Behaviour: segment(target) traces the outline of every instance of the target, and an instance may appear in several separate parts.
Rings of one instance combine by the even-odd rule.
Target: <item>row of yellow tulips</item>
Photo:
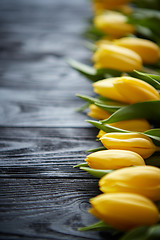
[[[134,132],[111,132],[107,133],[101,130],[97,136],[106,149],[89,154],[85,160],[90,168],[102,170],[113,170],[99,179],[99,187],[102,192],[102,194],[90,200],[91,206],[89,212],[112,227],[124,231],[132,229],[141,226],[148,226],[156,224],[159,220],[159,210],[154,202],[160,200],[160,168],[152,166],[146,166],[144,159],[148,158],[154,153],[160,150],[149,137],[140,133],[152,128],[151,124],[145,119],[131,119],[110,124],[110,126]],[[133,10],[127,5],[123,5],[131,1],[123,0],[94,0],[92,4],[95,15],[93,21],[95,26],[105,34],[108,34],[102,39],[95,43],[95,51],[93,55],[94,69],[101,69],[107,68],[119,70],[123,72],[131,72],[134,70],[142,70],[144,64],[155,64],[159,59],[159,47],[153,42],[149,40],[132,37],[124,37],[125,35],[135,33],[135,28],[131,24],[127,23],[125,14],[113,10],[123,11],[128,14]],[[104,79],[93,83],[93,88],[94,92],[101,96],[111,100],[119,102],[121,104],[132,104],[147,101],[160,101],[159,91],[148,83],[142,80],[128,76],[125,73],[123,76]],[[94,104],[90,104],[88,115],[94,119],[103,120],[110,117],[111,113],[104,110]]]

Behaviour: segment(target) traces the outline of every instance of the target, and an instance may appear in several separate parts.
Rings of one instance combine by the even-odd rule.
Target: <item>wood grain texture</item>
[[[14,177],[39,178],[43,177],[45,178],[49,177],[53,178],[57,177],[61,178],[66,177],[71,178],[75,178],[90,177],[87,173],[83,173],[83,172],[77,169],[73,169],[73,166],[80,163],[84,161],[86,155],[85,150],[97,147],[99,144],[95,140],[96,131],[90,128],[86,129],[74,128],[29,128],[1,128],[0,131],[0,151],[0,177]]]
[[[16,180],[4,179],[2,182],[3,186],[1,189],[1,221],[0,225],[2,234],[6,233],[14,235],[14,234],[34,237],[39,238],[39,237],[49,239],[99,239],[99,234],[97,233],[78,232],[76,228],[89,223],[92,223],[96,220],[87,213],[89,207],[88,198],[95,196],[96,192],[98,195],[97,181],[92,179],[92,181],[84,179],[79,180],[71,179],[57,179],[59,180],[53,179],[48,180],[46,179],[22,179],[18,181]],[[87,189],[85,188],[82,189],[82,185],[88,185]],[[6,187],[8,188],[6,192]]]
[[[66,62],[66,58],[73,58],[84,63],[89,61],[91,54],[83,45],[83,32],[87,24],[86,19],[91,16],[89,1],[83,0],[79,1],[71,0],[1,0],[0,9],[0,134],[0,240],[31,240],[35,239],[42,240],[50,239],[55,240],[92,240],[115,239],[107,232],[81,232],[77,230],[78,227],[85,226],[96,221],[87,211],[89,207],[89,199],[99,194],[98,185],[98,180],[88,174],[77,169],[73,169],[74,165],[84,161],[86,155],[85,150],[96,147],[100,144],[94,140],[98,131],[84,121],[87,115],[74,111],[84,103],[74,95],[77,93],[89,95],[93,95],[91,84],[83,77],[71,68]]]

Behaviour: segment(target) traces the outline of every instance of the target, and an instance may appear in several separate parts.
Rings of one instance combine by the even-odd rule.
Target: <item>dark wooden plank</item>
[[[96,221],[87,211],[90,207],[88,201],[92,197],[99,193],[97,184],[97,180],[75,179],[49,180],[15,179],[14,181],[9,179],[3,179],[0,194],[1,195],[0,202],[0,216],[1,220],[0,225],[0,229],[2,236],[6,233],[12,236],[28,237],[37,239],[78,239],[102,239],[98,232],[79,232],[76,228],[90,224]]]
[[[24,126],[28,127],[61,126],[77,127],[88,126],[84,121],[86,117],[75,112],[75,109],[84,103],[74,96],[77,93],[92,95],[92,89],[91,84],[67,65],[65,58],[74,58],[82,61],[89,58],[89,53],[83,45],[83,41],[81,36],[88,12],[86,7],[84,10],[83,4],[86,4],[85,1],[81,3],[76,3],[73,0],[66,4],[63,0],[57,1],[47,1],[44,5],[43,1],[26,1],[15,0],[13,5],[10,0],[4,1],[2,0],[0,20],[2,37],[0,43],[0,87],[0,111],[1,115],[0,122],[0,126]],[[53,29],[47,29],[46,24],[52,25]],[[59,11],[63,5],[63,14],[59,14]],[[49,31],[46,33],[42,33],[38,31]],[[56,23],[57,29],[54,25]]]
[[[27,2],[24,0],[14,0],[14,5],[12,0],[1,0],[0,14],[1,32],[1,39],[0,43],[1,53],[1,58],[6,59],[24,59],[28,60],[46,58],[50,59],[50,56],[54,56],[63,61],[63,57],[74,57],[80,59],[88,58],[89,53],[83,45],[82,34],[86,25],[86,20],[90,14],[89,2],[84,1],[78,2],[71,0],[68,2],[61,0],[58,1],[46,0],[44,4],[44,0],[34,0],[36,1],[28,0]]]
[[[77,227],[88,225],[96,221],[87,211],[89,207],[89,199],[99,194],[98,187],[98,180],[77,169],[73,169],[73,165],[77,164],[83,161],[86,155],[85,150],[95,147],[99,144],[95,141],[97,131],[84,121],[86,118],[85,114],[75,112],[75,108],[81,105],[82,101],[75,97],[75,93],[92,95],[91,84],[67,65],[66,58],[73,58],[87,63],[91,54],[83,45],[83,38],[82,34],[86,25],[86,18],[90,17],[89,1],[84,0],[78,1],[72,0],[68,1],[64,0],[1,0],[0,9],[0,30],[1,34],[0,45],[0,150],[0,239],[7,240],[21,239],[30,240],[36,239],[43,240],[50,239],[54,240],[91,239],[111,239],[109,234],[106,235],[98,232],[78,232]]]
[[[73,93],[67,97],[66,92],[60,91],[62,95],[58,96],[56,91],[48,91],[44,92],[44,91],[39,92],[27,91],[20,91],[0,90],[1,94],[0,111],[1,116],[0,121],[0,126],[16,127],[14,126],[21,127],[90,127],[91,125],[84,120],[89,119],[85,114],[76,112],[76,108],[81,107],[84,103],[76,97]],[[54,92],[57,97],[52,98],[52,93],[54,96]]]
[[[6,88],[19,91],[37,91],[37,93],[43,91],[58,91],[67,92],[71,95],[76,93],[78,91],[84,92],[86,93],[92,89],[90,83],[85,78],[81,76],[74,70],[70,68],[65,59],[60,59],[51,54],[49,55],[38,57],[38,53],[28,58],[25,54],[25,59],[16,59],[12,56],[9,55],[7,59],[0,58],[1,65],[0,66],[0,77],[1,75],[0,83],[2,90]]]
[[[46,178],[50,177],[51,178],[59,177],[61,178],[65,177],[74,178],[90,177],[88,174],[73,168],[74,164],[75,165],[85,161],[84,160],[87,154],[85,151],[92,148],[99,146],[99,144],[95,141],[95,137],[97,133],[97,131],[91,128],[85,128],[87,129],[79,128],[35,128],[37,129],[29,128],[1,128],[0,131],[0,177],[11,177],[42,178],[42,177]]]

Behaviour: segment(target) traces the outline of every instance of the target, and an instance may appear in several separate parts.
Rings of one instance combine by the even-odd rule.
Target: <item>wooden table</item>
[[[0,239],[14,240],[21,239],[25,240],[40,239],[70,240],[93,239],[100,240],[106,237],[105,233],[91,232],[79,232],[76,228],[90,224],[96,221],[87,211],[89,207],[89,199],[99,194],[98,185],[98,180],[77,169],[73,169],[74,165],[82,162],[86,155],[85,150],[98,146],[95,140],[97,131],[83,120],[87,118],[85,114],[76,112],[75,109],[84,103],[74,95],[78,93],[92,95],[91,83],[81,76],[66,63],[66,58],[73,58],[84,63],[88,61],[91,56],[90,52],[84,47],[82,34],[87,24],[86,20],[91,14],[89,1],[85,0],[78,1],[74,0],[0,0],[0,28],[1,33],[0,42],[0,128],[0,185]]]

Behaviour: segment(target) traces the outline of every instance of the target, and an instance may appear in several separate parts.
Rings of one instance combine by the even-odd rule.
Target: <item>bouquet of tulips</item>
[[[84,162],[75,166],[89,173],[95,177],[99,178],[99,188],[102,193],[90,200],[91,208],[89,212],[100,220],[100,221],[92,225],[80,228],[81,231],[90,230],[101,230],[108,229],[117,235],[117,239],[126,240],[140,240],[160,239],[160,225],[159,223],[160,211],[160,130],[159,126],[160,120],[160,51],[159,47],[160,41],[160,33],[159,28],[160,20],[160,16],[158,0],[128,1],[130,0],[92,0],[91,4],[94,16],[91,22],[91,26],[86,35],[91,40],[85,44],[93,53],[92,61],[94,66],[88,66],[73,60],[69,60],[70,65],[92,81],[93,90],[96,95],[94,97],[76,94],[87,103],[78,110],[83,112],[88,108],[87,116],[97,120],[86,120],[91,124],[100,130],[97,136],[100,146],[95,149],[88,150],[89,154]]]

